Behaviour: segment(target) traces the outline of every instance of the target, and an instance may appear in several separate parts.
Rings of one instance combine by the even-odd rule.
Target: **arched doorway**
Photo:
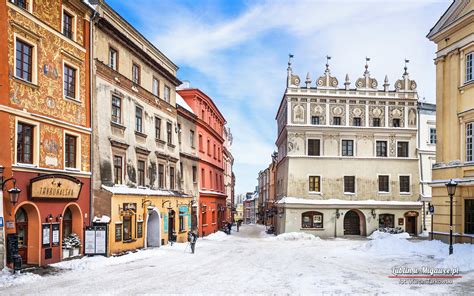
[[[81,210],[77,203],[70,203],[65,206],[62,214],[62,218],[61,225],[62,229],[61,248],[60,253],[61,251],[61,258],[65,258],[69,256],[63,256],[63,243],[65,238],[72,234],[77,234],[81,243],[81,245],[78,250],[80,255],[82,253],[84,242],[84,234],[83,215]]]
[[[344,235],[366,235],[365,226],[365,217],[362,212],[358,210],[352,209],[354,210],[349,210],[344,216]]]
[[[68,208],[67,208],[64,214],[62,222],[63,224],[62,231],[62,235],[63,239],[69,236],[72,232],[72,224],[73,226],[72,214],[71,210]]]
[[[23,208],[19,208],[15,215],[16,231],[18,243],[18,252],[22,259],[22,263],[26,264],[28,259],[28,253],[27,255],[28,247],[28,217],[26,212]]]
[[[147,227],[146,234],[146,247],[159,247],[161,244],[161,218],[159,213],[157,209],[155,208],[151,210],[149,210],[147,218],[146,227]]]
[[[174,241],[174,237],[173,237],[176,232],[175,231],[175,212],[174,210],[170,210],[169,212],[168,219],[168,240],[170,241]]]
[[[39,211],[37,207],[33,203],[27,202],[19,204],[15,211],[15,223],[16,233],[18,237],[19,254],[22,258],[22,262],[28,264],[41,264],[41,248],[40,243],[41,227]]]

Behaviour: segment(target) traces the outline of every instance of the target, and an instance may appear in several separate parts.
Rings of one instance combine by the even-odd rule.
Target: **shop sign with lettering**
[[[79,180],[73,177],[67,175],[57,174],[53,174],[51,175],[45,175],[34,178],[30,182],[31,198],[44,199],[78,199],[83,183]]]

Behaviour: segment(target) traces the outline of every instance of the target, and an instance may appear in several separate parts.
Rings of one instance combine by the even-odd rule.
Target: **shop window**
[[[115,225],[115,241],[122,241],[122,223],[118,223],[116,224]]]
[[[353,156],[353,140],[342,140],[342,156]]]
[[[142,238],[143,236],[143,222],[139,221],[141,222],[137,222],[137,238]]]
[[[410,176],[399,176],[400,193],[409,193],[410,191]]]
[[[376,141],[376,156],[379,157],[387,157],[387,141]]]
[[[382,192],[389,192],[389,176],[387,175],[380,175],[378,176],[379,190],[377,191]]]
[[[344,193],[355,193],[355,176],[344,176]]]
[[[400,141],[398,142],[397,143],[397,156],[400,157],[408,157],[409,152],[408,151],[408,142],[404,142]]]
[[[121,124],[122,120],[121,119],[121,98],[120,98],[116,96],[112,96],[112,122],[119,124]]]
[[[379,228],[393,228],[395,227],[394,218],[395,216],[392,214],[379,214]]]
[[[123,158],[120,156],[118,156],[114,155],[114,183],[117,184],[122,184],[123,176]]]
[[[313,211],[308,211],[310,212],[306,212],[302,213],[302,222],[301,227],[304,228],[323,228],[323,214],[319,212]]]
[[[132,233],[131,224],[131,217],[129,216],[124,216],[123,219],[123,240],[126,241],[130,241],[132,238],[131,231]]]
[[[64,214],[62,221],[62,230],[63,238],[65,238],[69,236],[72,232],[72,213],[70,209],[68,208],[67,208]]]
[[[312,192],[320,192],[320,176],[309,176],[309,191]]]
[[[469,234],[474,234],[474,199],[466,199],[465,202],[465,218],[464,229],[464,233]]]
[[[181,214],[180,212],[179,219],[179,231],[181,232],[185,231],[185,214]]]
[[[308,155],[311,156],[320,156],[320,140],[318,139],[308,139]]]
[[[216,213],[214,209],[212,211],[212,224],[216,224]]]
[[[77,146],[77,137],[75,136],[70,135],[66,134],[65,137],[65,167],[68,168],[76,168]]]
[[[33,131],[34,133],[34,126],[27,124],[18,122],[17,129],[17,162],[20,163],[33,164],[34,136]]]

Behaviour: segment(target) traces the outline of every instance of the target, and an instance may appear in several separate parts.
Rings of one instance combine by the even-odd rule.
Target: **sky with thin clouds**
[[[402,76],[405,58],[410,60],[408,67],[410,78],[417,80],[419,96],[429,102],[435,102],[435,69],[433,61],[436,48],[425,36],[453,1],[407,0],[390,1],[376,0],[357,1],[257,0],[252,1],[222,0],[136,0],[132,1],[110,0],[107,2],[180,67],[178,78],[190,81],[191,86],[200,89],[212,98],[225,117],[234,137],[232,152],[235,158],[234,169],[236,176],[236,193],[252,192],[257,184],[258,172],[267,167],[271,160],[271,153],[275,151],[276,129],[275,116],[285,88],[288,53],[294,54],[293,70],[303,81],[309,71],[314,87],[316,78],[323,74],[327,55],[331,55],[330,65],[331,73],[339,79],[339,86],[343,87],[344,77],[348,74],[353,87],[356,79],[362,76],[366,57],[370,57],[369,70],[381,87],[386,74],[393,90],[393,83]]]

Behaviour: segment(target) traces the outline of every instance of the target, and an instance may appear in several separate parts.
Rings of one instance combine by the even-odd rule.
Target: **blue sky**
[[[325,55],[333,56],[330,62],[331,73],[338,78],[341,87],[347,72],[352,83],[364,72],[365,56],[370,57],[369,70],[381,85],[386,74],[392,87],[395,81],[402,76],[405,57],[410,60],[408,72],[418,83],[419,96],[430,102],[435,102],[435,68],[433,63],[436,47],[424,37],[449,5],[451,0],[437,1],[432,0],[364,1],[342,1],[270,0],[266,1],[202,0],[163,1],[143,0],[128,1],[118,0],[106,1],[179,66],[178,77],[182,80],[190,80],[191,86],[201,89],[212,98],[226,118],[234,137],[232,152],[235,158],[234,169],[237,181],[236,193],[251,192],[257,183],[257,174],[271,162],[271,153],[275,150],[276,128],[275,115],[285,87],[288,53],[294,54],[293,68],[303,81],[308,71],[314,82],[324,71]]]

